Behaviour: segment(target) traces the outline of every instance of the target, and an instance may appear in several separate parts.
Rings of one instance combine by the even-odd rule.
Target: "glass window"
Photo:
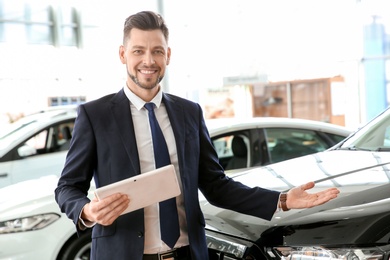
[[[335,135],[337,134],[326,133],[327,136],[333,141],[335,142],[333,143],[338,143],[344,140],[345,138],[345,136]]]
[[[63,25],[73,25],[75,22],[75,10],[73,7],[69,6],[67,6],[63,5],[62,7],[61,5],[61,17],[62,21],[61,21]]]
[[[43,2],[35,1],[33,3],[29,3],[26,7],[26,15],[27,19],[25,20],[31,21],[34,23],[40,23],[51,24],[51,20],[50,11],[49,5]]]
[[[229,134],[222,136],[217,137],[212,139],[216,152],[217,152],[220,164],[227,170],[231,170],[236,169],[249,167],[250,158],[249,153],[250,149],[249,148],[249,143],[250,145],[249,139],[245,134],[241,133],[229,133]]]
[[[26,145],[32,147],[37,150],[42,149],[46,148],[45,147],[47,136],[47,130],[45,130],[30,138],[30,139],[26,141]]]
[[[49,45],[53,43],[51,31],[51,27],[46,25],[35,24],[26,26],[27,28],[27,35],[28,43],[33,44],[44,44]]]
[[[22,157],[32,156],[38,154],[43,154],[61,151],[65,151],[69,149],[71,139],[74,126],[74,122],[66,122],[51,127],[42,131],[35,135],[25,142],[23,149],[18,152],[23,155]],[[30,152],[34,150],[36,152]]]
[[[69,123],[64,123],[57,126],[56,127],[56,132],[55,130],[56,136],[56,143],[57,141],[56,147],[57,147],[56,151],[65,151],[69,149],[70,143],[72,136],[74,125],[74,123],[72,122],[67,122]]]
[[[81,46],[79,36],[80,24],[76,9],[63,2],[59,8],[52,8],[50,1],[8,1],[0,0],[0,42],[36,44],[68,46]]]
[[[68,46],[77,46],[77,30],[78,28],[76,11],[74,7],[68,6],[62,6],[61,9],[61,45]]]
[[[53,25],[52,20],[51,10],[48,4],[44,2],[25,3],[24,1],[0,1],[0,25],[2,30],[0,30],[0,40],[5,42],[18,43],[41,44],[52,44],[52,29]]]
[[[323,140],[313,131],[301,129],[277,128],[271,128],[269,129],[265,129],[266,135],[267,144],[270,154],[272,163],[278,162],[289,159],[326,150],[328,147],[325,141]]]
[[[231,157],[232,156],[231,145],[231,140],[233,136],[231,135],[227,136],[219,137],[212,140],[216,151],[219,158]]]
[[[24,2],[22,1],[12,1],[0,0],[0,4],[2,8],[0,10],[0,14],[2,17],[2,19],[7,20],[24,21],[25,17],[24,6],[25,8]]]
[[[72,27],[68,27],[64,26],[62,29],[61,45],[66,46],[77,46],[77,40],[76,29]]]

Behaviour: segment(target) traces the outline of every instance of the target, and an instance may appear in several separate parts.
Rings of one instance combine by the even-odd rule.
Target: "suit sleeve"
[[[96,163],[96,147],[94,133],[87,114],[83,105],[79,107],[78,115],[76,119],[70,148],[68,152],[63,170],[56,189],[55,190],[55,198],[62,212],[66,213],[69,218],[73,220],[79,232],[82,231],[78,226],[79,216],[83,207],[91,200],[87,197]]]
[[[215,206],[262,218],[267,220],[271,219],[277,209],[277,204],[279,197],[279,192],[258,187],[251,188],[226,176],[223,167],[219,164],[219,160],[210,137],[202,115],[199,115],[200,120],[199,133],[200,150],[199,169],[199,188],[208,201]]]

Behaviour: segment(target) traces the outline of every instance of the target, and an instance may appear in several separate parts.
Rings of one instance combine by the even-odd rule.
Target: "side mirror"
[[[25,144],[25,145],[22,146],[17,149],[18,155],[21,157],[26,157],[31,156],[37,154],[37,153],[36,149],[32,147]]]

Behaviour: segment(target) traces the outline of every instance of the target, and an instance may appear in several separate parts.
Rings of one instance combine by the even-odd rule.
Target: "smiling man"
[[[130,16],[125,20],[123,44],[119,49],[120,60],[125,65],[127,74],[126,85],[117,93],[80,105],[66,162],[55,192],[56,199],[61,209],[74,222],[79,233],[93,227],[92,239],[91,259],[130,259],[134,260],[175,259],[205,260],[214,258],[208,252],[205,236],[205,221],[199,205],[198,190],[200,190],[208,201],[214,205],[269,220],[279,208],[283,209],[311,207],[322,204],[338,196],[338,190],[333,188],[312,194],[305,192],[314,186],[312,182],[292,189],[286,194],[258,187],[250,188],[226,176],[215,151],[205,124],[201,107],[197,103],[163,92],[160,85],[171,55],[171,50],[168,46],[168,29],[161,16],[153,12],[145,11]],[[97,188],[173,163],[181,192],[179,196],[126,214],[120,215],[132,201],[125,195],[117,193],[101,200],[87,198],[87,194],[93,177]]]

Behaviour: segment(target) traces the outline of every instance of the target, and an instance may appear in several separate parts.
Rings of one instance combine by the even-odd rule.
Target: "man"
[[[329,189],[311,195],[305,191],[313,187],[315,183],[309,183],[292,189],[286,194],[260,188],[250,188],[227,177],[219,163],[205,124],[202,110],[198,104],[173,95],[162,92],[160,84],[171,56],[171,50],[168,46],[168,30],[161,15],[151,12],[140,12],[127,18],[124,27],[123,45],[119,49],[120,60],[126,67],[127,75],[126,86],[117,93],[80,105],[71,143],[64,168],[55,193],[59,206],[74,222],[79,233],[93,226],[91,259],[132,259],[158,259],[158,253],[170,252],[169,259],[181,259],[204,260],[209,258],[205,237],[205,221],[199,205],[198,196],[198,189],[202,192],[208,201],[214,205],[270,220],[279,207],[285,209],[311,207],[322,204],[336,197],[339,191],[335,189]],[[163,236],[163,224],[159,212],[165,207],[157,203],[140,210],[121,215],[131,201],[126,195],[116,194],[99,201],[95,198],[91,202],[86,195],[93,177],[97,187],[104,186],[155,169],[161,154],[154,155],[154,151],[160,147],[154,146],[149,113],[144,104],[153,103],[154,110],[168,147],[170,161],[174,166],[177,173],[181,191],[181,195],[175,198],[177,223],[179,233],[170,247]]]

